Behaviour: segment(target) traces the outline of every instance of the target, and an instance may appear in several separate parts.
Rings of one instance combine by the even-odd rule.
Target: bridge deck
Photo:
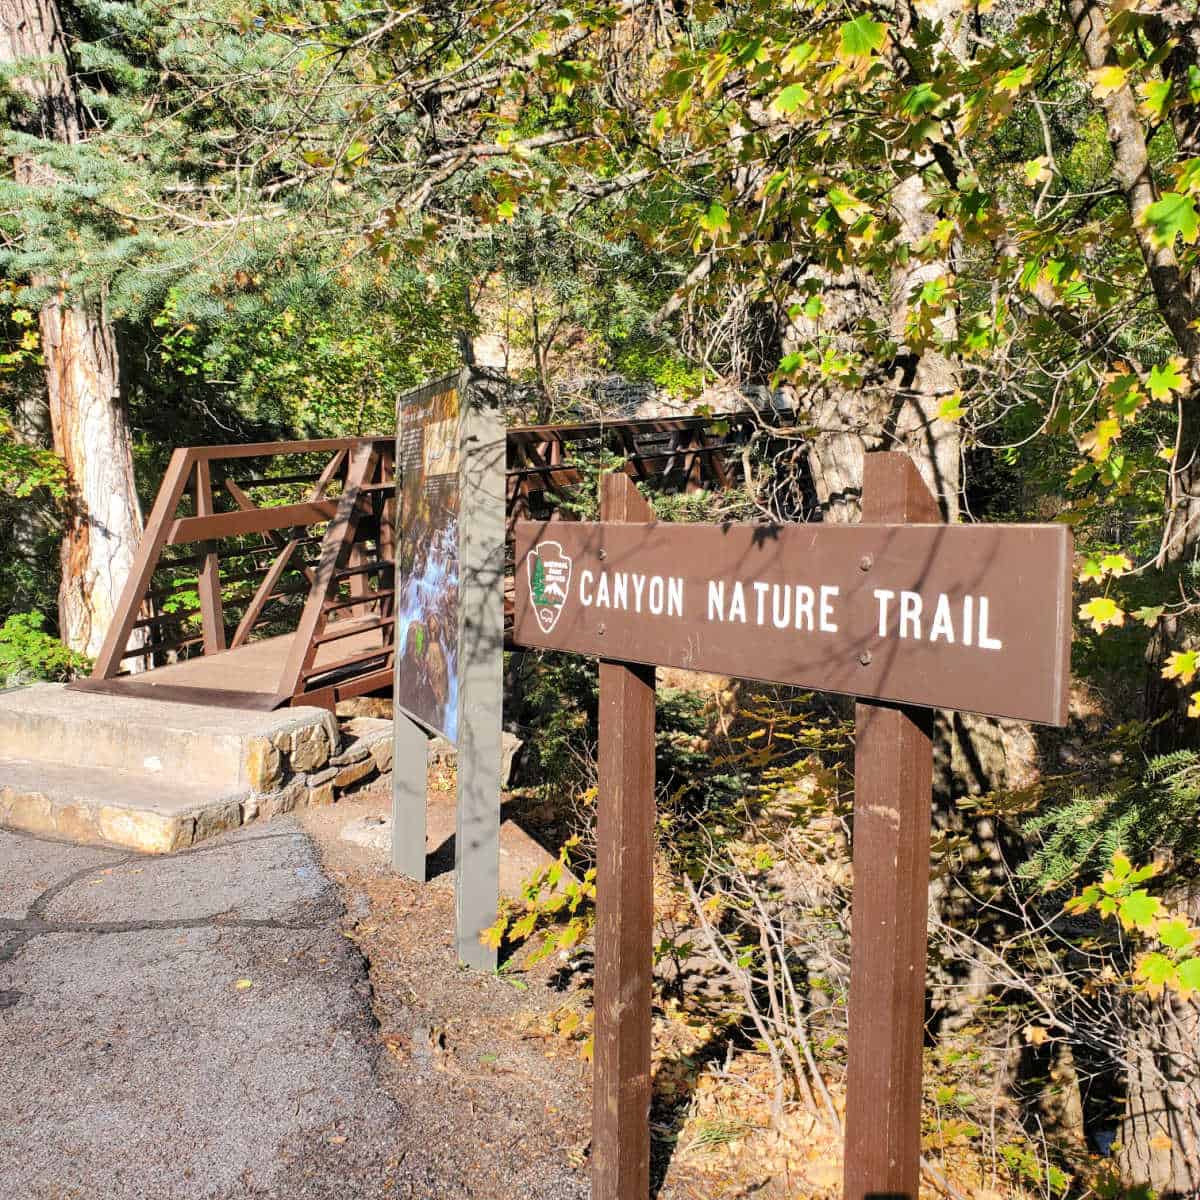
[[[69,685],[72,689],[244,709],[269,710],[290,702],[291,697],[281,697],[268,689],[279,680],[296,634],[292,633],[244,644],[236,649],[201,656],[134,675],[125,675],[107,679],[79,679]],[[391,649],[383,647],[380,629],[374,628],[318,646],[312,670],[379,648],[381,658]],[[319,675],[312,677],[313,686],[320,687],[323,682]],[[369,660],[358,665],[358,672],[371,667]]]

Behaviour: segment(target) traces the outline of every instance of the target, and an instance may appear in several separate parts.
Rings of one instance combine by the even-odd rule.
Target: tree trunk
[[[67,518],[61,553],[60,636],[72,649],[93,656],[99,651],[129,571],[143,524],[135,487],[128,420],[120,394],[118,355],[112,326],[105,320],[101,302],[90,306],[68,294],[64,282],[42,277],[32,282],[55,293],[41,308],[40,319],[53,445],[65,462],[68,482]],[[0,10],[0,63],[27,65],[10,83],[31,102],[31,110],[18,114],[20,128],[41,138],[72,144],[81,141],[81,115],[70,71],[68,48],[57,0],[4,0]],[[16,179],[27,186],[53,188],[54,173],[35,159],[20,157],[12,163]]]
[[[1126,1066],[1126,1114],[1119,1131],[1119,1158],[1124,1182],[1151,1186],[1162,1200],[1193,1200],[1200,1192],[1200,1109],[1195,1101],[1200,1089],[1200,1005],[1168,995],[1160,999],[1141,998],[1130,1003],[1127,1023],[1131,1034]],[[1184,913],[1192,924],[1200,923],[1200,887],[1194,884],[1165,897],[1169,908]]]

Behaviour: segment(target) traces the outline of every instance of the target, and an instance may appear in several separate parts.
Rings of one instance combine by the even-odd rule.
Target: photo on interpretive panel
[[[454,742],[457,734],[458,700],[458,513],[459,396],[456,376],[436,381],[401,397],[397,405],[397,461],[400,501],[399,566],[397,584],[398,705],[411,716]]]

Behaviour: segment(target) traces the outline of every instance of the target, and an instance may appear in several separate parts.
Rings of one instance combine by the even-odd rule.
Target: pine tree
[[[545,569],[540,557],[535,557],[531,582],[531,592],[534,605],[543,605],[548,603],[544,590],[545,578]]]

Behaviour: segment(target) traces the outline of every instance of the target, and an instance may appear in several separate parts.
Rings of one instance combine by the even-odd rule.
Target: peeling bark
[[[99,304],[89,307],[67,292],[64,281],[36,277],[34,285],[54,290],[39,313],[54,450],[64,459],[68,483],[67,516],[61,552],[60,636],[71,648],[91,656],[98,654],[130,568],[143,526],[135,487],[128,421],[120,393],[119,365],[114,333]],[[15,122],[25,132],[71,145],[82,141],[80,110],[69,68],[69,53],[57,0],[4,0],[0,8],[0,64],[27,63],[27,67],[11,81],[13,89],[29,102]],[[54,174],[33,158],[19,157],[12,162],[16,180],[32,187],[53,187]]]

